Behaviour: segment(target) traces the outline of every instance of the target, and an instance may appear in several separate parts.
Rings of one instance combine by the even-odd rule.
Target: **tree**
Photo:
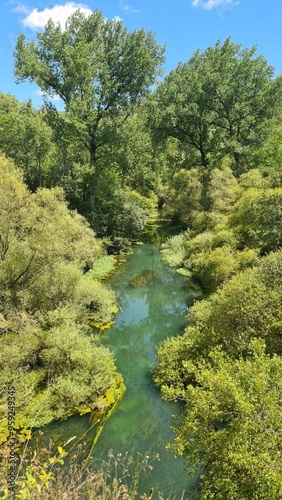
[[[238,235],[241,245],[257,248],[260,248],[261,253],[265,253],[277,250],[281,248],[282,240],[282,188],[270,188],[266,189],[250,188],[245,191],[234,206],[230,216],[230,225]]]
[[[272,120],[267,123],[268,133],[267,137],[253,153],[253,162],[265,177],[267,177],[270,187],[281,187],[282,183],[282,133],[281,116],[273,124]]]
[[[119,127],[115,127],[111,134],[114,140],[111,146],[107,160],[116,161],[122,174],[123,182],[133,189],[139,189],[143,194],[147,194],[149,189],[154,188],[160,176],[160,170],[164,168],[163,163],[165,164],[164,158],[160,158],[161,154],[157,154],[152,143],[152,138],[147,123],[148,118],[147,115],[149,111],[145,106],[139,106],[132,115],[126,120]]]
[[[242,49],[228,38],[222,45],[219,40],[214,47],[209,47],[203,54],[198,50],[188,62],[179,64],[156,90],[155,128],[164,135],[173,136],[195,148],[200,154],[201,165],[206,169],[209,162],[209,153],[220,157],[226,154],[232,154],[235,161],[234,169],[237,176],[242,173],[242,161],[250,148],[258,145],[265,130],[264,125],[266,120],[272,117],[278,110],[281,100],[281,88],[280,79],[273,80],[273,68],[267,65],[265,58],[261,56],[256,56],[256,48]]]
[[[104,133],[103,126],[107,118],[119,115],[120,109],[129,112],[130,108],[142,100],[160,72],[160,66],[164,59],[163,54],[164,48],[157,44],[153,34],[142,29],[129,33],[120,21],[105,19],[100,11],[96,10],[87,18],[78,10],[68,19],[64,31],[50,19],[42,33],[37,32],[37,42],[27,40],[23,34],[18,39],[15,52],[15,71],[18,81],[28,80],[37,83],[47,97],[55,93],[63,100],[67,117],[73,120],[82,144],[89,151],[90,163],[93,167],[100,155],[101,148],[110,138]]]
[[[173,137],[197,150],[200,156],[200,163],[205,170],[208,165],[208,155],[212,150],[212,139],[210,127],[211,123],[211,117],[209,111],[210,106],[208,102],[210,98],[205,92],[202,86],[205,76],[203,72],[204,68],[198,63],[198,52],[186,63],[179,63],[176,69],[171,72],[158,87],[155,93],[155,98],[153,112],[151,118],[151,127],[160,138]]]
[[[265,121],[274,116],[281,104],[281,87],[280,78],[273,80],[274,68],[268,65],[265,57],[256,55],[256,46],[249,49],[241,49],[241,45],[233,44],[229,36],[221,46],[219,40],[213,48],[209,47],[203,55],[207,75],[205,90],[212,96],[210,110],[213,114],[213,125],[223,131],[225,143],[225,151],[233,155],[235,162],[234,172],[238,177],[242,172],[242,161],[251,147],[259,146],[264,130]]]
[[[167,193],[164,199],[165,203],[164,209],[165,215],[168,215],[175,223],[180,222],[190,228],[202,209],[201,202],[202,186],[199,179],[199,172],[194,168],[189,170],[181,169],[175,173],[167,188]]]
[[[114,297],[104,297],[99,287],[87,279],[83,269],[90,269],[103,254],[102,246],[83,217],[75,212],[69,211],[64,200],[63,192],[59,187],[51,190],[41,189],[31,195],[22,180],[21,174],[10,161],[1,156],[0,161],[1,182],[0,182],[0,279],[2,299],[7,295],[10,299],[13,307],[23,308],[31,312],[52,310],[67,303],[72,300],[80,305],[86,313],[87,307],[92,302],[95,307],[97,317],[100,321],[99,310],[104,307],[100,300],[105,301],[105,308],[111,308],[114,302]],[[111,318],[111,313],[104,310],[106,321]]]
[[[22,169],[25,180],[32,191],[46,184],[47,177],[53,160],[52,154],[54,150],[54,146],[52,143],[52,129],[44,122],[43,113],[36,110],[32,107],[31,102],[20,103],[11,95],[5,95],[0,92],[0,150],[15,161],[16,165]]]
[[[236,201],[238,197],[239,193],[239,188],[237,180],[235,179],[231,169],[228,167],[224,167],[220,169],[216,168],[212,171],[207,195],[209,199],[211,211],[226,214],[230,212],[230,210]]]

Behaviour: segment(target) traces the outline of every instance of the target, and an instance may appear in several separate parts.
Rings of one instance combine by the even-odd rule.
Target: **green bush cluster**
[[[182,336],[168,339],[158,349],[158,363],[153,372],[153,377],[165,399],[185,402],[181,422],[175,426],[177,437],[171,446],[177,455],[186,455],[191,473],[199,467],[204,471],[201,481],[201,499],[222,499],[261,498],[268,500],[282,497],[281,431],[277,422],[281,422],[281,360],[282,304],[281,187],[272,187],[270,179],[263,178],[259,171],[255,170],[243,175],[239,181],[231,177],[231,171],[225,167],[220,171],[212,171],[207,191],[209,202],[186,232],[170,239],[164,245],[165,260],[171,265],[188,272],[201,283],[206,295],[204,299],[195,303],[189,311],[189,323]]]
[[[210,201],[209,208],[201,210],[186,232],[180,235],[173,237],[162,246],[166,262],[171,266],[187,268],[200,283],[207,294],[212,293],[235,274],[239,271],[257,264],[260,255],[277,250],[281,247],[282,224],[281,205],[282,207],[281,188],[268,187],[267,183],[258,170],[254,170],[242,176],[242,180],[238,182],[235,177],[231,180],[232,172],[227,166],[221,171],[215,168],[212,172],[207,194]],[[186,210],[189,214],[190,207],[188,202]],[[185,206],[185,198],[183,198],[183,206]],[[252,187],[253,184],[261,187]]]
[[[16,389],[16,427],[39,427],[55,419],[64,418],[82,410],[95,411],[98,400],[115,382],[116,372],[113,357],[107,349],[98,345],[96,339],[90,335],[90,322],[108,323],[117,310],[115,294],[85,271],[101,261],[104,249],[83,217],[67,208],[61,188],[41,189],[32,194],[24,184],[21,173],[16,169],[11,161],[1,155],[0,162],[0,252],[1,328],[0,345],[1,417],[2,439],[6,439],[7,423],[6,409],[7,385],[12,382]]]

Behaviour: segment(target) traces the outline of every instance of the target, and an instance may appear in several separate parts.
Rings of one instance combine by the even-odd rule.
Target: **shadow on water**
[[[151,456],[160,455],[161,460],[154,462],[153,468],[141,481],[141,491],[149,493],[151,487],[162,492],[165,499],[170,496],[175,499],[190,498],[189,492],[182,497],[183,491],[191,489],[195,480],[189,477],[185,471],[185,461],[174,457],[172,453],[166,449],[166,445],[173,440],[174,434],[170,427],[173,422],[173,414],[176,419],[180,412],[179,404],[164,402],[160,397],[160,393],[151,380],[150,372],[155,360],[157,346],[169,336],[181,334],[187,319],[187,307],[192,299],[188,289],[186,279],[167,267],[161,260],[161,254],[157,246],[148,243],[137,248],[124,265],[110,280],[111,287],[116,291],[121,312],[116,316],[116,322],[106,334],[101,338],[101,342],[115,353],[116,365],[123,376],[126,387],[125,395],[115,412],[106,423],[92,454],[94,458],[106,459],[110,448],[114,454],[120,453],[124,454],[128,451],[131,455],[148,452]],[[72,417],[65,422],[49,426],[48,436],[54,439],[60,435],[65,440],[74,435],[81,435],[89,426],[88,417]],[[132,286],[129,282],[145,271],[151,271],[150,278],[147,283],[141,280],[140,286]],[[91,442],[91,432],[86,438]]]

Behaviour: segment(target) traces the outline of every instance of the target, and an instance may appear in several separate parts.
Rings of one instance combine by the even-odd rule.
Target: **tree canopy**
[[[39,187],[45,186],[48,181],[49,171],[53,160],[54,144],[52,140],[52,130],[45,122],[43,118],[43,113],[34,109],[30,101],[25,103],[20,103],[14,96],[0,93],[0,150],[5,153],[8,157],[14,160],[18,167],[20,167],[24,173],[24,178],[30,189],[34,191]]]
[[[37,83],[46,96],[57,94],[64,102],[67,115],[73,119],[82,144],[88,149],[92,166],[96,161],[101,147],[105,142],[105,133],[103,136],[103,125],[107,117],[116,115],[122,110],[127,111],[146,95],[160,73],[160,67],[164,59],[163,54],[164,48],[157,44],[153,34],[142,29],[128,32],[121,21],[105,19],[100,11],[96,10],[88,17],[78,10],[68,20],[64,30],[50,19],[42,33],[37,32],[37,42],[29,41],[22,34],[18,39],[15,52],[15,71],[18,81],[28,80]]]
[[[226,154],[231,154],[234,158],[234,170],[237,176],[242,172],[242,163],[250,147],[257,146],[264,131],[264,122],[280,110],[281,98],[281,90],[280,79],[273,80],[274,68],[268,65],[264,57],[256,55],[256,48],[242,49],[228,38],[223,44],[219,40],[214,47],[210,47],[202,53],[198,50],[187,62],[178,64],[158,87],[155,94],[155,102],[154,117],[152,117],[153,127],[162,135],[175,137],[180,141],[188,144],[199,152],[201,165],[206,169],[212,154],[219,158]]]

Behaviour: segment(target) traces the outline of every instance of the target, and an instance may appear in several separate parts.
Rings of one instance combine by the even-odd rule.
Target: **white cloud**
[[[33,30],[37,30],[44,27],[51,18],[55,23],[60,23],[62,29],[64,29],[68,17],[74,13],[78,9],[87,16],[91,15],[92,11],[87,6],[80,3],[76,3],[71,1],[66,3],[63,5],[56,4],[53,8],[45,8],[44,10],[40,11],[36,8],[31,11],[25,18],[21,20],[22,26],[28,27]]]
[[[10,11],[16,13],[21,13],[28,14],[30,11],[30,9],[26,6],[20,2],[17,7],[14,8]]]
[[[124,0],[120,0],[119,2],[119,6],[125,11],[129,11],[134,13],[138,13],[139,11],[140,10],[136,9],[130,5],[124,2]]]
[[[123,21],[121,17],[117,16],[116,15],[113,19],[113,21],[120,22],[122,22]]]
[[[36,90],[35,90],[34,94],[41,97],[47,97],[52,101],[60,101],[61,99],[59,95],[55,94],[50,95],[43,91],[39,89],[38,89]]]
[[[206,10],[210,10],[217,7],[232,6],[238,5],[238,1],[234,0],[205,0],[207,1],[201,0],[193,0],[192,2],[192,6],[195,7],[201,7]]]

